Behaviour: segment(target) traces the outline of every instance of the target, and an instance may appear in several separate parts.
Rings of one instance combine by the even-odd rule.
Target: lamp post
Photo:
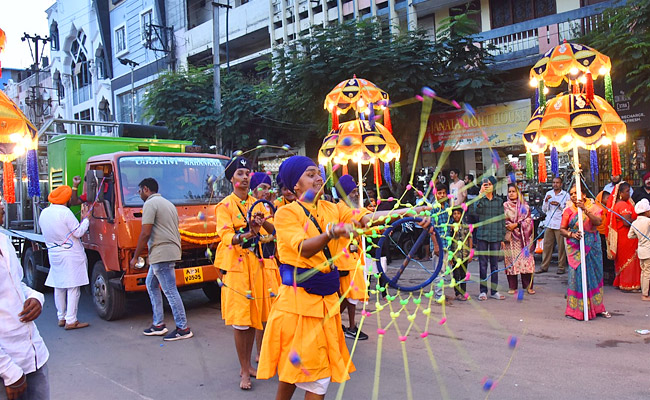
[[[134,78],[134,68],[140,64],[127,58],[118,58],[121,64],[128,65],[131,69],[131,105],[130,122],[133,123],[135,122],[134,115],[135,105],[135,101]]]

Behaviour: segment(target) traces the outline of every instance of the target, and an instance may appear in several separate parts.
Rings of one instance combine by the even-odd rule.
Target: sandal
[[[506,297],[498,292],[495,293],[489,296],[492,298],[498,300],[504,300],[505,298]]]
[[[527,289],[528,294],[531,295],[533,295],[537,292],[533,289],[529,288],[530,289]]]
[[[605,311],[599,314],[601,315],[601,316],[608,319],[612,317],[611,313],[607,312],[609,311]]]
[[[487,299],[487,294],[485,293],[480,293],[478,297],[478,300],[481,301],[486,301]]]
[[[509,289],[507,293],[510,295],[512,295],[516,293],[516,290],[512,289]]]

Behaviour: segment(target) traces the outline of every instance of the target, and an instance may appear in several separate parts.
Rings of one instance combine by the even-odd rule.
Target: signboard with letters
[[[427,126],[426,139],[423,144],[423,152],[434,152],[466,150],[486,148],[488,144],[492,147],[519,146],[523,144],[522,139],[522,132],[526,127],[531,115],[531,99],[523,99],[510,102],[476,108],[476,119],[466,115],[465,110],[459,110],[431,115]],[[458,119],[462,119],[462,124]]]

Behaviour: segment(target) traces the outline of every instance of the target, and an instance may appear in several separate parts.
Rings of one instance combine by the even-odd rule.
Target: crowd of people
[[[441,257],[452,274],[440,274],[433,283],[436,299],[446,301],[443,280],[453,282],[455,301],[467,301],[467,265],[477,255],[480,280],[477,301],[506,299],[498,290],[500,270],[506,273],[509,296],[523,291],[534,295],[533,274],[548,272],[555,246],[559,249],[557,274],[568,274],[565,316],[583,320],[583,292],[588,296],[588,318],[611,317],[603,302],[603,269],[611,259],[615,273],[614,286],[625,292],[641,292],[641,300],[650,301],[650,172],[643,177],[644,186],[633,191],[630,185],[614,175],[610,184],[592,200],[573,184],[566,193],[562,178],[556,177],[543,201],[544,221],[542,261],[540,269],[535,271],[534,251],[536,243],[530,208],[516,183],[508,184],[506,197],[496,194],[498,182],[494,176],[485,177],[477,184],[470,174],[462,181],[458,169],[451,169],[449,186],[435,181],[429,199],[421,193],[415,207],[379,209],[386,203],[369,199],[365,205],[360,204],[358,184],[350,175],[342,175],[335,184],[337,201],[323,195],[324,180],[317,165],[308,157],[292,156],[283,162],[276,182],[282,196],[274,199],[271,179],[267,174],[253,171],[252,161],[240,156],[231,160],[224,173],[232,185],[232,192],[216,206],[216,225],[220,241],[216,249],[215,264],[222,272],[221,315],[226,325],[232,327],[239,364],[240,389],[251,390],[253,376],[263,380],[279,375],[276,399],[290,399],[297,387],[306,391],[306,399],[323,399],[330,382],[343,382],[354,369],[344,338],[363,340],[369,338],[356,324],[357,304],[369,300],[361,232],[384,225],[386,219],[413,212],[429,211],[417,224],[431,234],[429,253]],[[33,322],[40,312],[44,297],[21,283],[22,273],[9,239],[0,242],[0,285],[3,301],[0,371],[8,398],[47,398],[47,350]],[[174,265],[182,257],[176,208],[158,193],[158,182],[149,177],[139,182],[139,194],[144,202],[141,233],[130,266],[135,266],[147,246],[150,268],[145,281],[153,309],[153,322],[142,334],[176,341],[193,337],[175,282]],[[54,288],[59,325],[69,330],[89,326],[76,320],[79,287],[89,282],[78,272],[86,269],[80,238],[88,228],[87,220],[78,223],[67,206],[76,188],[63,186],[49,194],[52,205],[41,214],[42,230],[54,250],[49,252],[51,271],[46,283]],[[164,322],[162,294],[168,298],[176,326],[170,334]],[[30,354],[20,351],[23,331],[29,332]],[[55,243],[71,242],[73,247],[57,250]],[[582,287],[582,267],[586,267],[587,287]],[[251,359],[257,341],[257,369]],[[343,325],[342,314],[347,310],[349,326]]]

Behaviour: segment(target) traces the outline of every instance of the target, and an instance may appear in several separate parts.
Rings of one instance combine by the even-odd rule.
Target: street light
[[[134,68],[140,64],[127,58],[118,58],[121,64],[130,66],[131,70],[131,104],[130,123],[134,123],[134,104],[135,98],[134,83]]]

